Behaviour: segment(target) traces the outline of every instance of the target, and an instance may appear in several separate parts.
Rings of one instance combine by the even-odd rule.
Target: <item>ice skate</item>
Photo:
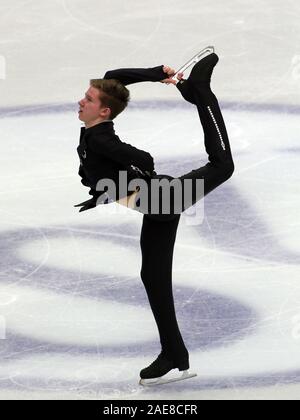
[[[148,379],[141,379],[139,383],[143,386],[152,386],[161,385],[174,382],[180,381],[191,378],[195,377],[198,375],[195,373],[189,373],[189,371],[183,371],[182,373],[178,373],[174,372],[172,376],[172,374],[167,374],[161,377],[154,378]]]
[[[181,79],[176,85],[178,89],[181,93],[185,100],[195,105],[193,90],[197,85],[204,84],[209,84],[211,79],[212,72],[219,60],[218,56],[214,52],[213,47],[209,47],[205,50],[207,51],[211,48],[210,52],[200,58],[194,66],[188,79]]]
[[[205,57],[195,64],[191,71],[189,78],[187,79],[189,83],[194,85],[195,86],[200,83],[210,83],[212,73],[214,68],[218,62],[219,60],[218,55],[213,52]]]
[[[179,73],[184,73],[188,68],[197,63],[207,56],[212,54],[215,51],[213,46],[208,46],[193,57],[187,62],[176,72],[172,78],[172,79],[177,81],[178,80],[177,77]]]
[[[188,372],[189,366],[188,358],[179,364],[165,358],[161,353],[155,361],[151,365],[144,369],[140,373],[140,385],[147,386],[159,385],[191,378],[198,375]],[[180,372],[171,372],[172,370],[177,368]]]

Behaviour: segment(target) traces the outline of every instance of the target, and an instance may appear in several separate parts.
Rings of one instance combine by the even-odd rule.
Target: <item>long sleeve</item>
[[[154,169],[154,162],[153,158],[150,153],[144,151],[136,148],[129,144],[125,143],[120,140],[118,136],[114,136],[113,138],[109,137],[103,137],[98,141],[94,141],[90,143],[90,147],[92,151],[96,153],[104,156],[126,167],[133,165],[143,171],[147,171],[152,172]]]
[[[114,79],[119,80],[122,84],[127,85],[140,82],[145,82],[149,81],[154,82],[161,81],[167,77],[166,73],[164,73],[163,69],[163,65],[151,68],[128,68],[120,69],[109,71],[104,75],[104,79]]]

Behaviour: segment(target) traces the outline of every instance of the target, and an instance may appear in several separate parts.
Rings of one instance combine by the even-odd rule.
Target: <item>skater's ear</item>
[[[102,104],[100,105],[99,116],[102,118],[106,120],[109,119],[111,119],[111,116],[112,112],[110,108],[106,106],[103,106]]]

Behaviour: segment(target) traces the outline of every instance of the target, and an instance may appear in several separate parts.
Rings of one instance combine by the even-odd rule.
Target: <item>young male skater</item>
[[[129,92],[125,86],[133,83],[145,81],[157,81],[176,84],[172,78],[175,72],[169,66],[160,66],[149,69],[123,69],[107,72],[103,79],[93,80],[85,98],[80,101],[79,117],[85,124],[86,128],[82,128],[78,150],[81,163],[79,171],[84,185],[90,187],[91,199],[78,205],[82,211],[92,208],[99,204],[108,204],[110,197],[105,189],[98,191],[97,182],[104,178],[110,178],[119,186],[119,171],[127,171],[129,181],[136,177],[144,179],[148,183],[155,178],[173,180],[173,177],[166,175],[157,175],[154,171],[154,162],[150,154],[120,141],[115,134],[112,121],[127,105],[129,98]],[[167,214],[152,214],[149,205],[147,211],[139,209],[144,215],[140,241],[142,256],[141,276],[159,332],[161,345],[161,352],[155,361],[140,372],[142,386],[170,382],[164,376],[174,368],[184,373],[174,380],[186,379],[195,375],[189,373],[189,354],[181,335],[176,318],[172,288],[172,266],[174,246],[180,215],[171,211]],[[218,102],[210,87],[211,76],[218,59],[217,55],[213,52],[203,58],[194,66],[188,79],[184,80],[179,73],[177,86],[184,99],[196,106],[204,132],[204,143],[208,158],[208,163],[178,178],[184,187],[184,180],[192,180],[192,197],[189,205],[195,204],[201,197],[196,194],[196,180],[204,180],[204,195],[206,195],[231,177],[234,167],[227,132]],[[114,199],[118,200],[130,195],[133,192],[129,189],[124,194],[117,193]]]

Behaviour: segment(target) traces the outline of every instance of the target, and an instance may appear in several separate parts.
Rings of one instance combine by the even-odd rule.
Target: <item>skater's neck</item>
[[[96,120],[92,122],[86,123],[85,124],[85,128],[87,129],[103,123],[110,122],[112,122],[112,120],[106,119],[102,119],[100,120]]]

